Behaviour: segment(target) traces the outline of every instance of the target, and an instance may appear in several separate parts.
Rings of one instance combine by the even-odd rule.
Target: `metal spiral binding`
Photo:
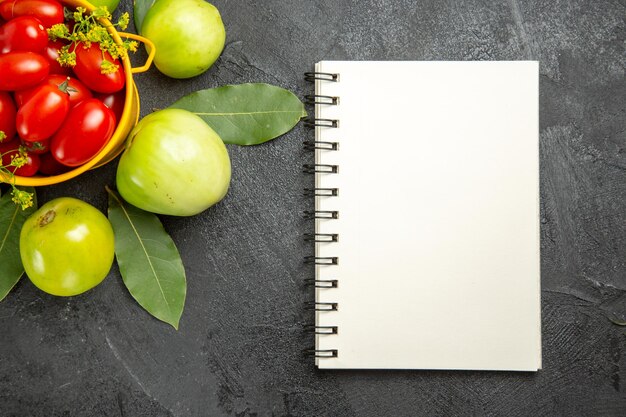
[[[315,80],[329,81],[336,82],[339,80],[339,74],[334,73],[312,72],[306,72],[304,75],[305,80],[309,82],[315,82]]]
[[[314,163],[303,165],[303,172],[313,175],[320,174],[336,174],[340,171],[338,165]],[[305,103],[309,105],[324,106],[334,106],[339,105],[340,97],[314,94],[305,96]],[[308,151],[337,151],[339,147],[337,142],[309,140],[303,143],[304,149]],[[304,235],[305,241],[315,242],[320,244],[338,242],[339,236],[335,233],[308,233]],[[310,118],[303,123],[309,128],[339,128],[339,119]],[[304,218],[311,220],[322,219],[329,220],[338,219],[339,211],[325,210],[304,211]],[[321,302],[316,301],[305,303],[305,309],[318,312],[327,312],[338,311],[338,303],[332,302]],[[323,337],[338,334],[338,326],[320,326],[316,325],[305,325],[305,331],[312,333],[319,337]],[[338,197],[338,188],[328,188],[316,187],[304,189],[304,196],[321,197]],[[339,82],[339,74],[316,72],[307,72],[304,79],[310,82],[320,81],[325,82]],[[314,287],[318,289],[330,289],[338,287],[338,279],[318,279],[313,278],[305,280],[305,285]],[[304,260],[305,264],[326,265],[338,265],[338,257],[305,256]],[[338,358],[338,349],[308,349],[305,353],[316,358]]]
[[[306,264],[327,265],[337,265],[338,263],[338,257],[325,257],[309,256],[305,256],[304,261]]]
[[[305,104],[312,105],[320,104],[335,105],[339,105],[339,99],[337,96],[315,95],[305,95]]]
[[[317,358],[334,358],[338,357],[338,351],[335,349],[326,349],[322,350],[316,349],[308,349],[304,351],[305,355],[310,356]]]
[[[322,164],[304,164],[303,167],[303,172],[311,174],[320,173],[338,173],[338,165]]]
[[[303,121],[304,125],[310,128],[319,127],[335,128],[339,127],[339,120],[335,119],[315,118],[308,118]]]
[[[326,302],[305,302],[305,310],[322,311],[338,311],[338,303]]]
[[[338,234],[332,234],[316,233],[310,234],[312,233],[307,233],[303,236],[305,241],[320,242],[337,242],[338,240]]]
[[[304,282],[306,286],[312,286],[316,288],[337,288],[338,286],[338,280],[320,280],[312,278],[308,279],[305,279]]]
[[[317,149],[334,151],[338,150],[338,142],[317,141],[313,140],[309,140],[302,143],[305,150],[310,151],[314,151]]]
[[[304,195],[307,196],[324,196],[331,197],[338,196],[338,189],[336,188],[305,188],[304,191]]]
[[[328,335],[333,334],[338,334],[338,327],[336,326],[323,326],[307,325],[305,326],[304,327],[305,331],[312,332],[316,334]]]
[[[304,210],[303,215],[306,220],[323,219],[338,219],[339,215],[339,211],[331,211],[315,210],[313,211],[305,211]]]

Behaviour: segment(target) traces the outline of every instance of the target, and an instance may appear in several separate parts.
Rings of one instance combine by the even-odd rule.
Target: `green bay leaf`
[[[134,21],[137,33],[141,33],[141,27],[144,19],[148,11],[157,0],[133,0],[134,7],[133,12],[134,17]]]
[[[188,110],[200,116],[210,126],[215,130],[225,143],[240,145],[256,145],[270,140],[282,135],[292,129],[302,118],[307,116],[303,103],[291,91],[275,86],[262,83],[248,83],[237,85],[231,85],[197,91],[186,96],[173,103],[170,107]]]
[[[118,194],[107,188],[109,195],[108,217],[112,224],[115,236],[115,252],[118,265],[125,285],[133,297],[147,312],[177,329],[183,311],[186,295],[186,279],[184,267],[177,248],[156,215],[137,208],[124,201]]]
[[[36,194],[34,188],[28,187],[19,189],[33,193],[33,206],[23,210],[12,201],[11,191],[6,193],[0,198],[0,301],[2,301],[23,275],[24,271],[19,252],[19,241],[21,229],[25,221],[37,208]]]

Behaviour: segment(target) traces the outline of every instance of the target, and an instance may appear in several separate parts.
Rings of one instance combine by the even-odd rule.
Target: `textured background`
[[[249,81],[269,82],[292,90],[301,97],[313,90],[301,76],[321,59],[507,60],[540,60],[543,348],[544,370],[537,373],[398,371],[319,372],[300,352],[314,343],[302,327],[314,318],[302,305],[313,296],[301,283],[314,272],[300,262],[314,247],[303,242],[302,235],[313,227],[300,216],[313,205],[300,191],[313,181],[301,172],[301,164],[313,161],[300,145],[311,133],[301,126],[278,140],[253,148],[230,147],[234,181],[225,201],[195,218],[162,218],[179,248],[187,269],[188,296],[179,332],[145,314],[125,290],[116,266],[101,286],[77,298],[56,298],[43,294],[24,278],[0,305],[0,416],[15,416],[605,416],[626,415],[626,340],[624,328],[612,324],[607,317],[626,310],[626,172],[624,55],[626,2],[622,0],[383,1],[216,1],[228,30],[227,47],[217,64],[205,75],[188,81],[169,80],[154,69],[137,77],[144,115],[196,89]],[[42,203],[58,196],[75,196],[106,210],[105,185],[114,183],[114,163],[74,181],[38,190]],[[122,0],[122,9],[131,10],[131,0]]]

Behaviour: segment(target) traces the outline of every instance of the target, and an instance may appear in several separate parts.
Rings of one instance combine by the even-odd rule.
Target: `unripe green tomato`
[[[107,275],[112,265],[114,256],[114,234],[109,220],[96,208],[80,200],[68,197],[61,197],[44,204],[25,221],[20,234],[20,255],[26,273],[35,286],[47,293],[59,296],[71,296],[83,293],[99,284]]]
[[[151,40],[155,45],[156,51],[154,61],[157,68],[164,74],[173,78],[190,78],[201,74],[210,68],[220,55],[224,47],[226,34],[224,26],[219,12],[215,6],[203,0],[159,0],[149,9],[142,23],[141,34]]]
[[[221,138],[198,116],[186,110],[178,109],[165,109],[153,113],[143,118],[130,133],[117,169],[116,182],[119,193],[128,203],[147,211],[160,214],[183,216],[191,216],[199,213],[218,202],[226,195],[230,183],[231,167],[228,152]]]
[[[89,2],[95,6],[106,6],[109,12],[112,13],[117,7],[120,1],[121,0],[88,0]]]

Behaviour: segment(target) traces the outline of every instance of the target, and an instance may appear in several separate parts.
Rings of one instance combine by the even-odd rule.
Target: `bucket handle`
[[[147,71],[150,67],[153,61],[155,55],[156,49],[154,43],[148,39],[144,37],[131,33],[119,32],[120,37],[129,38],[145,44],[147,46],[148,56],[143,66],[130,68],[133,74],[137,73],[141,73]]]

